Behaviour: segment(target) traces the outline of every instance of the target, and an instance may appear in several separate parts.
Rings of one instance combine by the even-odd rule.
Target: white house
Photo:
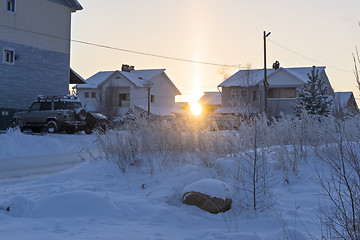
[[[77,93],[82,103],[86,106],[88,110],[98,111],[102,111],[110,117],[126,114],[129,110],[140,111],[146,111],[150,108],[150,114],[161,116],[172,115],[175,110],[175,95],[181,95],[181,93],[165,73],[165,69],[157,69],[135,70],[127,65],[123,65],[122,70],[110,71],[105,71],[99,72],[86,80],[86,84],[79,84],[75,86]]]
[[[249,70],[240,70],[222,83],[218,87],[222,89],[221,93],[222,103],[221,108],[217,109],[215,113],[223,114],[234,113],[244,114],[259,113],[263,111],[265,103],[264,84],[264,69],[253,69]],[[297,89],[301,88],[304,83],[309,82],[308,74],[311,74],[312,67],[284,68],[281,67],[276,69],[267,69],[267,80],[269,84],[267,95],[267,104],[268,114],[273,116],[281,114],[279,113],[292,114],[294,113],[293,108],[297,95]],[[328,89],[330,95],[335,95],[325,71],[325,67],[315,67],[319,72],[319,76],[325,83]]]
[[[7,127],[14,112],[27,109],[33,100],[39,95],[64,95],[68,94],[70,71],[70,56],[71,14],[83,8],[77,0],[0,0],[0,94],[0,129]]]

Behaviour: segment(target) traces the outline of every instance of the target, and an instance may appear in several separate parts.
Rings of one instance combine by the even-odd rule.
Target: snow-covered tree
[[[303,87],[299,90],[297,90],[297,95],[296,104],[294,108],[296,113],[299,117],[302,111],[305,111],[309,114],[314,115],[318,115],[327,116],[331,113],[332,109],[332,99],[329,95],[328,89],[325,83],[319,76],[318,71],[314,65],[310,75],[308,74],[309,81],[303,85]]]

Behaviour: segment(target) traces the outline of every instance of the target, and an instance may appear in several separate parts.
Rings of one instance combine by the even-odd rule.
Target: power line
[[[246,67],[241,67],[239,64],[235,65],[223,64],[207,62],[181,58],[172,57],[161,55],[131,50],[122,48],[114,47],[107,45],[94,43],[80,40],[65,38],[48,34],[41,33],[33,31],[7,26],[0,23],[0,27],[16,30],[24,32],[30,33],[62,40],[66,41],[70,41],[76,43],[108,49],[141,55],[160,58],[178,61],[194,63],[199,64],[215,66],[222,67],[236,68],[241,69],[246,69]],[[294,54],[318,64],[324,65],[330,68],[345,72],[352,73],[352,71],[347,70],[326,64],[308,57],[286,47],[270,39],[266,39],[276,45]]]
[[[131,50],[122,48],[114,47],[102,44],[93,43],[85,41],[80,40],[70,39],[42,33],[22,29],[14,27],[10,27],[5,25],[0,24],[0,26],[5,28],[12,29],[25,32],[39,35],[54,38],[73,42],[82,44],[87,45],[98,47],[125,52],[147,56],[160,58],[179,61],[186,62],[195,63],[199,64],[215,66],[224,67],[235,68],[239,68],[239,65],[235,65],[221,64],[202,61],[180,58],[172,57],[161,55],[154,54]]]
[[[294,54],[311,61],[315,63],[317,63],[340,71],[352,73],[352,71],[347,70],[339,68],[334,66],[328,65],[319,61],[313,59],[299,53],[284,46],[270,39],[267,39],[267,40],[276,45],[288,51],[293,53]]]

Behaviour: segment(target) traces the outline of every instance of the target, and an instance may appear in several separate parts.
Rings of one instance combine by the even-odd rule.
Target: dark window
[[[231,94],[233,98],[238,98],[239,96],[239,91],[237,90],[231,90]]]
[[[257,101],[258,99],[258,92],[257,91],[253,91],[253,96],[252,94],[253,98],[253,101]]]
[[[241,96],[243,99],[247,99],[248,93],[248,91],[244,90],[241,91]]]
[[[130,99],[130,94],[119,94],[119,97],[120,101],[129,101]]]
[[[119,107],[130,107],[130,94],[128,93],[124,94],[119,94]]]
[[[31,107],[30,106],[30,111],[39,111],[40,109],[40,102],[37,102],[33,103]]]
[[[40,112],[41,111],[45,111],[52,110],[52,102],[41,102]]]
[[[155,98],[155,96],[153,95],[151,95],[151,102],[154,102]]]
[[[96,92],[91,92],[91,98],[96,98]]]
[[[85,92],[84,94],[85,98],[89,98],[89,92]]]
[[[83,107],[82,106],[80,102],[79,102],[73,102],[72,104],[75,109]]]
[[[4,50],[3,62],[13,64],[15,63],[15,52],[13,50],[5,49]]]
[[[60,101],[58,102],[54,102],[54,110],[62,110],[66,109],[66,105],[65,102]]]
[[[14,13],[16,8],[15,9],[16,0],[5,0],[6,6],[6,11]]]
[[[268,98],[296,98],[296,88],[270,88],[268,94]]]

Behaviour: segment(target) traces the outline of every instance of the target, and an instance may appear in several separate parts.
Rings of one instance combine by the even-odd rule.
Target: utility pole
[[[150,83],[149,81],[143,85],[146,89],[147,87],[148,97],[147,101],[148,103],[148,111],[147,109],[148,113],[148,116],[150,116],[150,111],[151,95],[150,90],[153,85],[153,83]]]
[[[263,32],[264,44],[264,82],[263,80],[264,88],[264,112],[267,116],[267,99],[269,84],[267,80],[267,76],[266,59],[266,38],[272,33],[270,32],[266,33],[266,31]]]

